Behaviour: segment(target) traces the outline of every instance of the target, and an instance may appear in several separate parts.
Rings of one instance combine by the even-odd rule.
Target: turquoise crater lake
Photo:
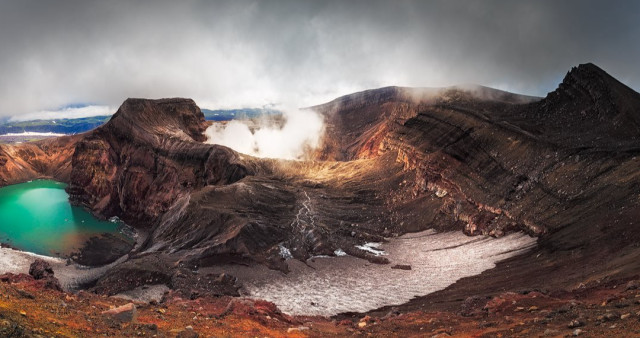
[[[82,208],[70,204],[65,188],[66,184],[49,180],[36,180],[30,182],[8,186],[0,188],[0,241],[21,250],[49,256],[67,256],[83,247],[91,237],[99,236],[105,234],[112,234],[128,241],[133,241],[130,235],[125,233],[125,225],[119,222],[103,221],[99,220]]]

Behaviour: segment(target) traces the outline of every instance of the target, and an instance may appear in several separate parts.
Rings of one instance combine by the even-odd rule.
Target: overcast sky
[[[640,1],[318,1],[59,1],[37,0],[0,1],[0,116],[23,116],[43,111],[56,111],[65,105],[86,103],[113,110],[127,97],[192,97],[202,108],[253,107],[272,103],[302,106],[321,103],[350,92],[390,85],[411,86],[440,86],[474,83],[532,95],[544,95],[553,89],[571,67],[580,63],[593,62],[638,92],[640,84]]]

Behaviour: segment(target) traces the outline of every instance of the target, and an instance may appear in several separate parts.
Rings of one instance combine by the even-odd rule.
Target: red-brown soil
[[[0,275],[0,335],[15,337],[39,337],[138,336],[175,337],[191,328],[202,337],[231,337],[248,336],[271,337],[327,337],[332,336],[421,337],[428,336],[449,337],[521,337],[540,336],[561,337],[575,335],[612,337],[614,336],[640,336],[640,282],[633,280],[602,281],[581,286],[576,290],[551,292],[528,291],[502,293],[493,297],[469,298],[457,311],[436,311],[428,309],[404,312],[393,309],[384,314],[344,316],[333,318],[309,317],[292,317],[281,314],[271,303],[226,297],[185,300],[169,293],[162,304],[136,303],[137,319],[131,322],[119,322],[102,312],[126,304],[126,300],[83,292],[74,295],[43,288],[43,284],[26,275]]]

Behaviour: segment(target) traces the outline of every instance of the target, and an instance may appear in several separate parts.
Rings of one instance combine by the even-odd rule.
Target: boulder
[[[108,316],[117,321],[122,322],[132,322],[136,320],[137,313],[135,305],[133,303],[129,303],[122,306],[117,307],[109,310],[103,311],[102,314]]]
[[[53,277],[54,272],[50,264],[42,259],[38,258],[30,265],[29,274],[37,280],[44,279],[48,277]]]
[[[31,264],[29,270],[29,274],[36,280],[40,280],[44,282],[44,287],[52,290],[63,291],[58,279],[54,276],[54,272],[50,264],[43,260],[38,258]]]

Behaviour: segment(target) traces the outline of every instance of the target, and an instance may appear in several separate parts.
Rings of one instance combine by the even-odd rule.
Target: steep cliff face
[[[470,234],[484,233],[498,236],[518,228],[539,236],[546,229],[529,219],[517,219],[507,210],[502,209],[504,194],[527,179],[519,173],[505,168],[506,163],[496,158],[498,152],[507,159],[516,157],[525,148],[514,146],[509,137],[522,138],[517,128],[504,126],[485,115],[491,112],[520,107],[540,99],[478,86],[467,86],[436,89],[400,88],[386,88],[356,94],[313,108],[325,115],[329,125],[327,137],[330,141],[319,151],[320,157],[344,160],[359,158],[373,158],[390,153],[397,154],[397,159],[412,176],[403,189],[392,193],[394,197],[387,203],[398,223],[405,223],[397,232],[422,229],[426,224],[442,229],[463,229]],[[531,144],[532,159],[538,161],[543,150],[536,144]],[[421,209],[420,216],[404,220],[406,214],[414,213],[416,209]],[[526,172],[540,163],[531,163],[520,172]]]
[[[579,219],[565,210],[576,200],[590,197],[594,203],[598,196],[587,193],[596,190],[595,185],[604,190],[608,182],[598,182],[604,173],[626,177],[627,172],[609,173],[615,168],[633,159],[639,145],[640,96],[592,64],[585,64],[571,70],[556,90],[543,99],[521,96],[481,87],[434,89],[386,88],[352,95],[315,108],[324,114],[330,126],[327,138],[331,140],[319,153],[321,157],[344,160],[395,152],[405,168],[415,174],[409,194],[399,195],[391,207],[399,214],[421,205],[427,222],[443,229],[464,229],[465,233],[499,235],[517,229],[540,235]],[[629,190],[607,196],[612,199],[626,199]],[[583,215],[604,212],[590,207]]]
[[[408,119],[412,118],[425,109],[443,104],[477,103],[481,102],[489,107],[495,104],[515,104],[536,101],[538,98],[510,93],[486,87],[469,85],[465,86],[442,88],[416,88],[388,87],[366,91],[345,96],[325,104],[309,108],[324,114],[327,123],[323,145],[317,152],[317,158],[323,160],[332,160],[345,161],[360,158],[370,158],[375,157],[380,153],[382,141],[394,126],[404,124]]]
[[[84,205],[102,217],[119,216],[131,224],[141,227],[148,227],[153,224],[171,208],[175,202],[193,190],[211,184],[224,184],[237,181],[249,173],[249,169],[241,163],[241,157],[233,151],[224,147],[201,144],[204,139],[202,132],[207,128],[203,115],[193,101],[188,99],[171,99],[155,100],[127,99],[108,123],[86,135],[77,145],[72,161],[71,183],[67,189],[73,203]]]

